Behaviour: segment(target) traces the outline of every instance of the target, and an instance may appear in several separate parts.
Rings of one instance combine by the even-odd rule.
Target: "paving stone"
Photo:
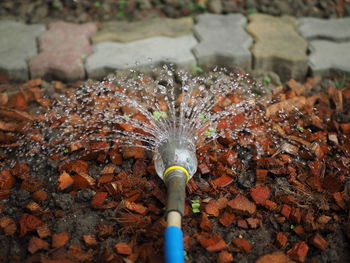
[[[313,74],[323,74],[332,71],[341,71],[346,73],[350,73],[350,51],[349,53],[350,47],[350,41],[348,42],[338,43],[330,41],[324,40],[315,40],[310,42],[310,48],[311,52],[310,57],[310,66]]]
[[[302,18],[298,19],[299,23],[299,29],[298,29],[300,33],[305,39],[310,40],[314,40],[319,39],[337,41],[346,41],[350,40],[350,17],[345,18],[331,19],[309,18]]]
[[[191,18],[181,18],[177,19],[165,18],[155,18],[149,20],[133,22],[121,22],[115,21],[103,23],[100,28],[99,32],[93,35],[91,39],[93,43],[108,41],[126,42],[148,38],[158,36],[173,37],[177,37],[190,34],[192,29],[193,21]]]
[[[143,68],[153,65],[158,65],[162,63],[173,63],[179,66],[185,66],[195,62],[195,59],[190,50],[198,43],[192,35],[187,35],[178,38],[160,37],[155,37],[131,42],[123,43],[112,42],[108,41],[99,43],[94,46],[95,53],[93,55],[89,56],[86,62],[86,69],[89,77],[99,79],[105,77],[107,73],[112,72],[118,69]]]
[[[85,78],[85,73],[84,64],[85,58],[93,52],[89,42],[89,37],[97,32],[97,27],[94,23],[76,24],[59,21],[48,24],[48,30],[39,37],[39,44],[40,54],[30,60],[30,72],[32,78],[43,77],[49,77],[66,81],[72,81]]]
[[[29,78],[29,72],[27,63],[28,59],[36,55],[37,53],[37,47],[36,38],[45,31],[45,25],[26,25],[19,22],[11,21],[0,21],[0,72],[4,73],[9,80],[24,81]]]
[[[194,33],[200,42],[193,50],[194,53],[200,65],[205,65],[236,66],[247,70],[251,68],[251,56],[249,49],[252,43],[252,39],[243,28],[246,23],[246,18],[240,14],[221,15],[211,14],[205,14],[197,16],[197,23],[194,27]]]
[[[255,43],[252,49],[254,65],[254,69],[259,69],[267,71],[274,71],[280,76],[283,81],[291,78],[300,79],[306,75],[308,67],[308,58],[306,54],[307,50],[307,42],[296,32],[297,23],[296,19],[286,16],[280,17],[276,17],[260,14],[255,14],[248,17],[250,22],[246,29],[255,38]]]

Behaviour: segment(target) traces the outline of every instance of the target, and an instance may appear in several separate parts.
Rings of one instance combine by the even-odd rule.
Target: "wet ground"
[[[282,84],[264,76],[260,77],[274,101],[264,107],[265,118],[250,130],[241,130],[237,138],[219,139],[198,151],[199,166],[195,177],[188,183],[184,222],[185,245],[187,262],[264,262],[263,256],[277,251],[284,252],[276,256],[280,261],[287,256],[298,262],[350,262],[349,246],[350,230],[349,210],[350,206],[350,147],[349,129],[350,82],[343,75],[327,78],[309,78],[300,83],[292,80]],[[63,149],[59,156],[45,154],[44,150],[33,155],[28,153],[37,149],[31,144],[17,145],[23,136],[32,141],[42,142],[43,138],[33,136],[23,125],[41,119],[43,113],[33,114],[40,108],[50,114],[50,106],[58,94],[71,94],[81,83],[68,85],[58,82],[46,82],[42,80],[36,80],[21,84],[2,83],[0,100],[1,132],[0,211],[0,262],[162,262],[163,234],[165,223],[163,215],[166,201],[166,189],[163,182],[156,176],[150,153],[142,150],[122,148],[118,151],[103,144],[77,145],[79,154],[73,148]],[[199,212],[193,206],[197,201],[200,205]],[[271,133],[253,132],[266,130]]]

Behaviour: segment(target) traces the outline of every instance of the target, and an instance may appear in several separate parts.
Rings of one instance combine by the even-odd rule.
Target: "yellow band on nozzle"
[[[178,166],[172,166],[168,168],[164,171],[163,175],[163,179],[164,181],[166,176],[170,171],[175,170],[179,170],[183,171],[186,175],[187,181],[191,180],[190,179],[189,172],[184,167]]]

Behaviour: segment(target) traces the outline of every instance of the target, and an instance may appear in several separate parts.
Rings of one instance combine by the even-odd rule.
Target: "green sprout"
[[[214,127],[210,127],[205,131],[204,131],[203,135],[207,137],[210,137],[214,135],[216,131]]]
[[[185,260],[189,260],[189,258],[187,253],[184,249],[184,258]]]
[[[271,82],[271,78],[267,75],[266,74],[263,78],[263,80],[262,80],[264,85],[269,85]]]
[[[297,128],[299,132],[303,132],[304,130],[304,128],[302,126],[298,125]]]
[[[294,224],[290,225],[290,229],[292,230],[296,227],[293,225]]]
[[[130,116],[132,115],[128,114],[125,113],[123,116],[124,119],[129,120],[130,120]]]
[[[199,113],[198,115],[198,119],[202,122],[206,122],[210,120],[210,118],[206,117],[203,113]]]
[[[203,69],[195,63],[194,62],[191,66],[191,70],[192,74],[196,74],[195,75],[203,72]]]
[[[52,2],[52,7],[56,9],[61,9],[62,7],[62,3],[60,1],[56,0]]]
[[[116,15],[118,16],[116,17],[123,18],[121,19],[125,18],[125,12],[127,1],[128,0],[119,0],[118,3],[118,10]]]
[[[254,8],[250,8],[248,9],[247,10],[247,14],[250,15],[258,13],[256,9]]]
[[[64,151],[62,152],[66,154],[69,153],[69,149],[67,148],[63,150]]]
[[[95,1],[93,4],[94,7],[97,8],[97,9],[101,7],[101,3],[99,1]]]
[[[197,3],[198,8],[202,9],[206,9],[207,7],[205,2],[203,1]]]
[[[154,111],[153,114],[153,118],[157,121],[162,118],[166,118],[168,117],[166,112],[160,111]]]
[[[193,214],[194,213],[200,213],[200,209],[199,211],[200,205],[200,200],[191,200],[192,204],[191,205]]]
[[[335,85],[336,89],[338,89],[339,90],[344,88],[346,83],[348,80],[348,76],[346,74],[342,74],[342,77],[339,79],[335,80]]]

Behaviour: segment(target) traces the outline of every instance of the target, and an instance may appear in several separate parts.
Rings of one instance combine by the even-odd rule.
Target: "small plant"
[[[187,253],[184,249],[184,258],[185,260],[189,260],[189,258]]]
[[[52,7],[56,9],[60,9],[58,10],[62,9],[62,5],[61,1],[57,0],[54,0],[52,3]]]
[[[191,203],[192,211],[194,213],[200,213],[200,209],[199,211],[200,205],[200,200],[191,200],[192,205]]]
[[[93,4],[93,6],[97,9],[101,7],[101,2],[99,1],[95,1]]]
[[[65,154],[69,153],[69,149],[67,148],[63,150],[64,155]]]
[[[203,113],[199,113],[198,116],[199,120],[203,122],[206,122],[210,120],[210,118],[206,117]]]
[[[250,8],[248,9],[247,10],[247,14],[250,15],[258,13],[256,9],[254,8]]]
[[[193,63],[191,66],[191,70],[192,74],[196,75],[203,72],[203,70],[199,65],[198,67],[197,63]]]
[[[271,79],[268,75],[264,75],[263,80],[262,80],[264,85],[268,85],[271,84]]]
[[[346,83],[349,79],[347,74],[343,73],[341,77],[335,80],[335,85],[336,89],[338,89],[339,90],[344,88]]]
[[[118,6],[117,17],[123,19],[124,19],[126,15],[125,12],[127,1],[128,0],[119,0],[118,2]]]
[[[304,130],[304,128],[302,126],[298,125],[297,128],[299,132],[303,132]]]
[[[168,117],[166,112],[160,111],[154,111],[153,114],[153,118],[157,121],[162,118],[166,118]]]
[[[126,120],[130,120],[130,115],[125,113],[123,116],[124,119]]]
[[[210,137],[214,135],[216,132],[215,128],[214,127],[210,127],[205,131],[204,131],[203,135],[206,137]]]

